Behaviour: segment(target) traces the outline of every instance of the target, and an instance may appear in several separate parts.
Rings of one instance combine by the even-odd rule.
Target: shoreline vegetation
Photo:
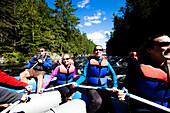
[[[31,0],[27,1],[23,0],[17,0],[13,1],[5,0],[0,0],[1,9],[0,7],[1,14],[0,12],[2,18],[0,20],[1,29],[0,36],[0,57],[7,58],[7,63],[16,63],[27,62],[30,58],[30,57],[34,55],[38,52],[40,48],[44,48],[52,53],[56,53],[61,56],[65,53],[69,53],[73,56],[89,54],[93,53],[92,47],[93,49],[95,45],[92,40],[88,39],[86,33],[82,33],[76,26],[80,23],[79,18],[75,16],[74,12],[78,11],[77,10],[72,3],[72,0],[55,0],[55,8],[50,8],[44,0],[35,0],[34,2]]]

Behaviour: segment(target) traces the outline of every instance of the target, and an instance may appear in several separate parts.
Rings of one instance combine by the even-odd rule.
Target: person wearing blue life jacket
[[[94,56],[89,56],[88,59],[89,60],[85,67],[84,68],[83,73],[78,80],[74,83],[73,82],[73,87],[75,87],[80,84],[87,79],[87,85],[91,86],[102,87],[103,87],[103,89],[86,89],[87,93],[88,98],[89,96],[90,101],[90,105],[87,111],[89,113],[94,113],[98,112],[105,113],[109,113],[107,112],[113,113],[115,112],[112,105],[111,96],[109,92],[110,91],[105,90],[104,88],[107,88],[107,80],[106,75],[108,70],[110,71],[113,76],[113,92],[116,92],[117,90],[117,83],[116,74],[113,69],[109,62],[108,61],[106,56],[102,56],[103,50],[102,46],[100,45],[96,45],[94,49]]]
[[[128,69],[127,75],[125,79],[125,86],[128,90],[130,94],[131,93],[156,103],[169,108],[170,107],[169,103],[170,99],[170,51],[170,38],[166,35],[159,33],[161,34],[155,34],[150,36],[146,42],[142,45],[140,51],[133,55],[136,55],[130,59]],[[133,113],[139,113],[143,112],[150,113],[160,113],[164,112],[155,107],[148,105],[136,100],[130,99],[130,105],[129,103],[130,112]],[[118,99],[122,100],[125,100],[125,93],[120,91],[118,94],[120,98]]]
[[[45,74],[49,67],[50,68],[52,65],[52,61],[50,57],[50,56],[47,55],[45,49],[43,48],[41,48],[40,51],[41,52],[33,56],[31,60],[28,63],[25,68],[25,71],[21,73],[20,74],[20,80],[23,82],[28,83],[28,79],[26,78],[36,78],[37,84],[37,92],[38,94],[43,84],[43,79]]]

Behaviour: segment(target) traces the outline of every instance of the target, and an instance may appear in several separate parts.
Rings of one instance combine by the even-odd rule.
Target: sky
[[[97,45],[102,45],[102,46],[105,50],[106,46],[106,41],[108,41],[108,35],[110,35],[110,31],[113,31],[113,18],[113,14],[114,12],[117,16],[119,14],[118,12],[120,8],[121,7],[125,7],[125,4],[126,0],[73,0],[73,5],[77,5],[73,8],[77,8],[77,10],[74,15],[80,19],[79,22],[81,23],[77,25],[76,28],[78,28],[81,32],[82,33],[86,33],[88,39],[90,39]],[[55,9],[55,6],[52,4],[55,4],[54,0],[46,0],[48,6]]]

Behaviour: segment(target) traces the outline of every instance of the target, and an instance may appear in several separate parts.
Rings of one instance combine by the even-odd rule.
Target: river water
[[[118,84],[122,84],[123,81],[126,74],[127,68],[127,62],[128,58],[127,57],[117,56],[109,56],[107,57],[109,62],[112,66],[114,70],[116,73],[118,81]],[[11,76],[19,76],[20,73],[25,70],[25,68],[26,64],[24,63],[20,64],[10,64],[8,65],[4,64],[0,64],[0,70],[10,75]],[[76,68],[76,74],[80,76],[81,76],[84,67],[88,61],[88,57],[74,57],[73,60],[74,60],[74,64]],[[53,63],[53,66],[48,70],[47,74],[51,74],[53,70],[54,70],[57,65],[57,63]],[[110,78],[111,80],[111,76],[108,76],[108,80]]]

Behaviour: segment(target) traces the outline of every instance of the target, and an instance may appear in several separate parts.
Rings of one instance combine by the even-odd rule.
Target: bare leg
[[[41,74],[37,76],[37,93],[39,93],[39,92],[42,87],[43,83],[43,79],[44,75],[42,74]]]
[[[27,71],[23,71],[25,72],[20,73],[20,79],[23,83],[24,82],[28,84],[28,80],[27,77],[29,76],[29,72]]]

